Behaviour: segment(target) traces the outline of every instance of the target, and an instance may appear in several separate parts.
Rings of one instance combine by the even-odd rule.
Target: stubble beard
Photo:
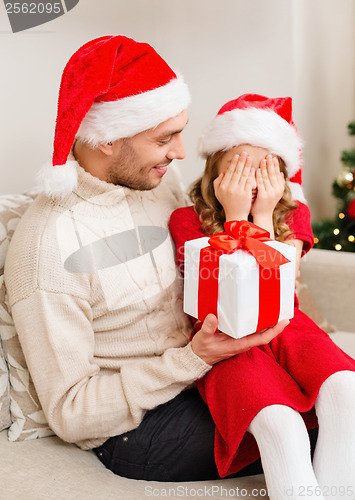
[[[155,183],[149,180],[150,168],[142,165],[137,154],[128,141],[124,140],[119,155],[114,159],[107,172],[107,182],[118,185],[141,191],[150,190],[156,187],[161,182]]]

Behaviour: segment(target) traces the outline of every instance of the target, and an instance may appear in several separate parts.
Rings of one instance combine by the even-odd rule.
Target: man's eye
[[[167,138],[169,139],[165,139],[159,140],[159,144],[163,144],[161,145],[168,144],[170,142],[171,138]]]

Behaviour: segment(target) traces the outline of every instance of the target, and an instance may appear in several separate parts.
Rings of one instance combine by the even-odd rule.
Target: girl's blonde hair
[[[203,231],[208,235],[224,231],[225,214],[222,206],[215,196],[213,182],[218,176],[218,165],[225,151],[218,151],[207,158],[204,172],[202,176],[193,184],[189,194],[191,199],[194,204],[196,213],[198,214],[201,222]],[[283,195],[276,206],[273,213],[273,223],[275,235],[275,240],[284,241],[293,234],[286,222],[287,217],[291,211],[297,208],[298,204],[292,201],[290,189],[286,181]],[[287,170],[284,161],[278,156],[281,171],[287,181]]]

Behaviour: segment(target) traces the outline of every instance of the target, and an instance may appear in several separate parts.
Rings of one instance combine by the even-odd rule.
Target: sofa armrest
[[[303,279],[307,284],[319,307],[326,318],[330,323],[334,324],[337,329],[350,332],[355,331],[354,311],[355,303],[355,253],[315,249],[314,248],[301,260],[301,274]]]

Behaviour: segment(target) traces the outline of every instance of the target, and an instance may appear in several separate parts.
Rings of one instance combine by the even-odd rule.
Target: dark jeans
[[[184,391],[172,400],[147,413],[138,428],[124,434],[110,438],[101,446],[94,450],[104,465],[116,474],[127,478],[160,481],[192,481],[214,479],[219,478],[214,459],[214,424],[207,406],[201,398],[196,388]],[[262,473],[260,459],[231,477],[237,477]],[[309,431],[313,449],[315,444],[317,431]]]

